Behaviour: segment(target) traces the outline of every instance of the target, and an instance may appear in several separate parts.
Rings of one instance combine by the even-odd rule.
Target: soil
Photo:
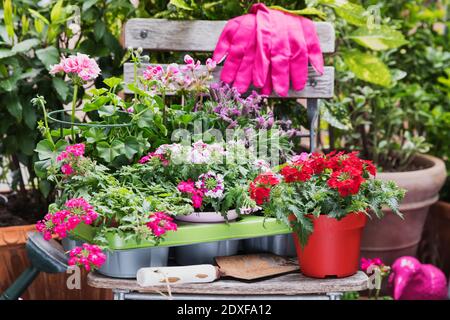
[[[42,199],[42,197],[39,192],[30,190],[24,195],[14,192],[5,194],[1,194],[7,197],[8,201],[5,205],[4,197],[0,197],[0,227],[34,224],[46,214],[47,204]]]

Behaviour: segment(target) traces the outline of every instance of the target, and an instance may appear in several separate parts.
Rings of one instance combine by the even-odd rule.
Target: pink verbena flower
[[[71,175],[75,172],[73,168],[70,164],[63,164],[61,167],[61,172],[66,175]]]
[[[196,191],[195,188],[194,182],[190,179],[186,181],[181,181],[178,185],[177,187],[180,192],[187,193],[193,193]]]
[[[59,64],[55,65],[51,67],[50,74],[54,74],[58,73],[63,72],[71,76],[77,76],[84,81],[88,81],[93,80],[98,77],[101,71],[98,65],[94,59],[89,58],[89,56],[81,53],[77,53],[77,55],[72,55],[67,58],[62,58]]]
[[[371,259],[362,257],[361,260],[360,266],[362,271],[367,272],[368,269],[372,266],[377,266],[382,267],[385,265],[381,259],[379,258],[375,258]]]
[[[192,180],[188,179],[190,180],[180,182],[177,187],[180,192],[187,193],[191,195],[191,198],[193,205],[194,208],[200,208],[202,205],[204,195],[202,190],[197,188]]]
[[[69,259],[68,264],[71,266],[76,265],[83,268],[87,271],[94,270],[100,268],[104,264],[106,260],[106,256],[103,252],[98,246],[90,244],[85,243],[80,247],[76,247],[72,249],[69,253]]]
[[[166,158],[164,154],[158,153],[155,151],[156,152],[151,152],[141,158],[138,162],[138,163],[143,164],[147,163],[151,160],[157,158],[155,159],[159,159],[159,160],[163,166],[168,166],[169,164],[169,160]]]
[[[176,231],[177,227],[176,223],[173,222],[173,218],[168,215],[167,213],[163,212],[155,212],[150,215],[149,219],[150,221],[146,224],[149,229],[151,229],[155,237],[160,237],[166,233],[168,231]]]
[[[56,212],[46,214],[43,220],[38,221],[36,224],[37,231],[43,234],[45,240],[50,240],[53,234],[61,238],[65,238],[69,232],[75,229],[82,221],[86,224],[92,224],[94,220],[96,220],[98,216],[93,207],[84,198],[75,198],[67,201],[64,206],[65,208]]]

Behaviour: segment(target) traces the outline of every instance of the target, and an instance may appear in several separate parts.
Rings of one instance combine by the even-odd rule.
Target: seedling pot
[[[298,235],[294,232],[294,238],[301,272],[307,276],[317,278],[336,277],[338,278],[350,276],[356,273],[358,269],[362,231],[366,223],[367,217],[363,213],[357,214],[350,214],[339,220],[331,218],[326,215],[321,215],[316,219],[312,215],[308,218],[313,219],[314,230],[308,240],[307,244],[302,248],[298,239]],[[296,219],[292,215],[291,220]]]

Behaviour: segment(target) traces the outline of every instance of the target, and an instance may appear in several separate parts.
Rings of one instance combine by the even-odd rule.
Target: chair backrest
[[[142,48],[150,52],[161,51],[211,52],[213,52],[226,21],[216,21],[194,20],[183,21],[160,19],[131,19],[127,21],[125,28],[125,47]],[[334,91],[334,68],[327,66],[322,76],[318,75],[310,66],[307,86],[301,91],[290,91],[287,97],[296,98],[332,98]],[[323,22],[315,22],[316,27],[323,53],[332,53],[335,49],[335,34],[333,26],[329,23]],[[134,76],[133,63],[126,63],[124,66],[124,78],[126,83],[132,83]],[[214,73],[214,81],[218,80],[220,75],[221,67],[217,67]]]

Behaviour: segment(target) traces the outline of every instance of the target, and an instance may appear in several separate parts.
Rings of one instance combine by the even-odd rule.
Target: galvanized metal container
[[[296,250],[294,240],[292,234],[284,234],[272,236],[262,237],[247,239],[243,240],[244,248],[245,253],[252,253],[267,252],[275,254],[282,256],[296,256]]]
[[[105,264],[99,269],[97,271],[102,274],[107,276],[119,278],[136,278],[136,274],[139,269],[145,267],[154,267],[167,266],[169,251],[169,247],[151,247],[145,248],[123,250],[105,250],[106,258],[107,258]],[[82,244],[82,242],[65,238],[62,240],[64,249],[69,250]]]
[[[228,256],[237,254],[239,249],[240,240],[226,240],[222,241],[213,242],[205,243],[201,243],[189,245],[173,247],[173,251],[175,260],[177,264],[182,265],[209,264],[214,263],[214,258],[218,256]]]

